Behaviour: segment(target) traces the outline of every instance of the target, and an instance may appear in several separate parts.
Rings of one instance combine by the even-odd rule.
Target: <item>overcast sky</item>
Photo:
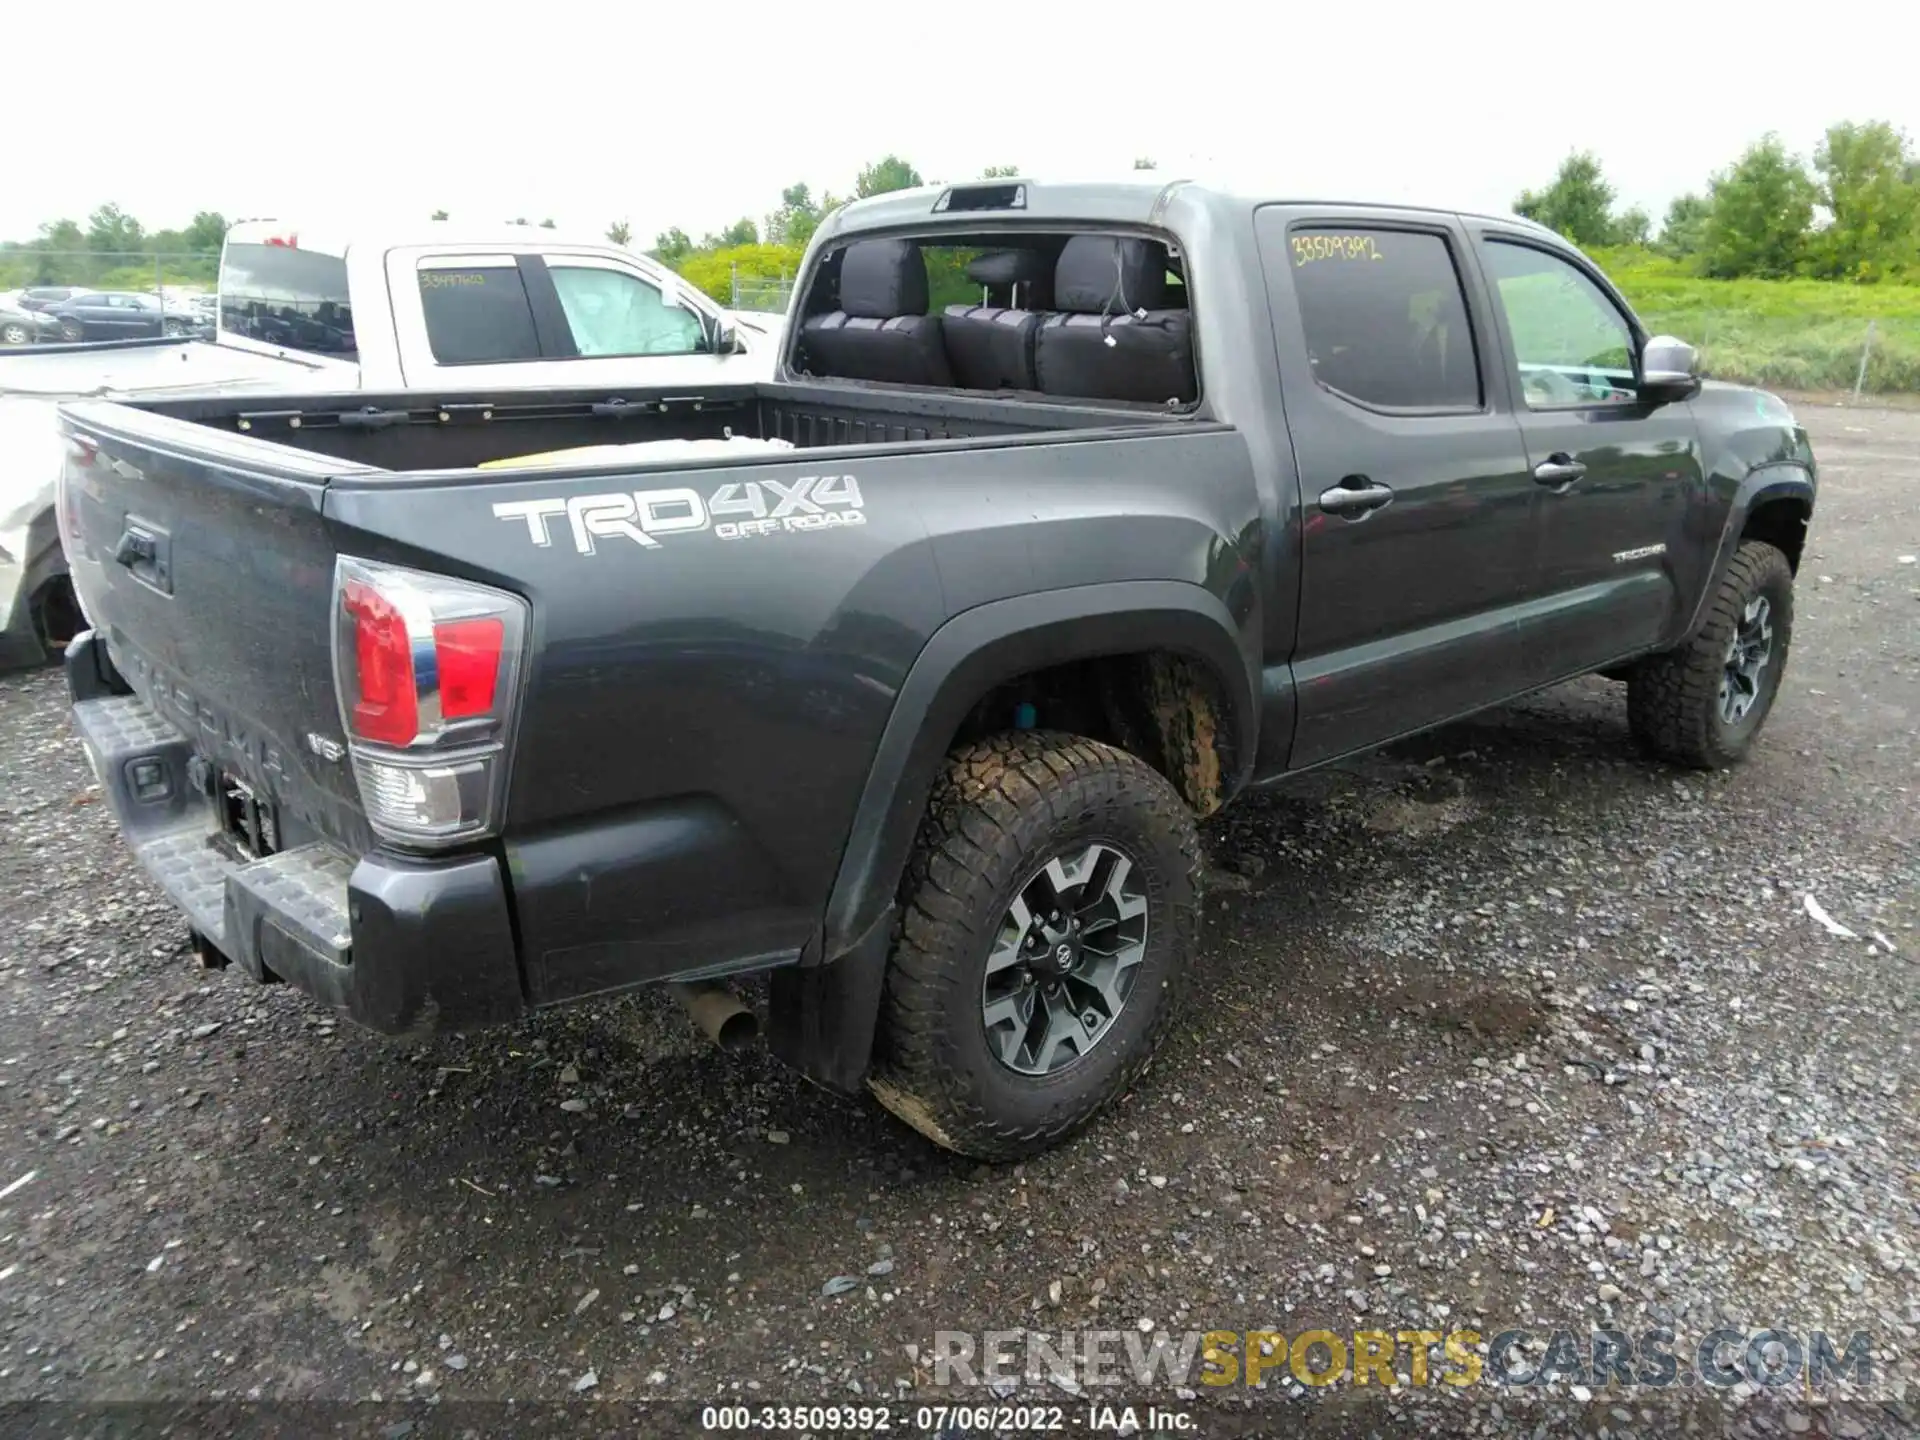
[[[1875,14],[1711,0],[1665,5],[1350,0],[1296,5],[1190,0],[1167,4],[685,4],[424,5],[417,1],[87,3],[34,10],[43,20],[8,66],[0,113],[0,238],[31,239],[39,223],[115,200],[152,228],[184,223],[196,209],[306,220],[451,212],[456,221],[547,217],[596,233],[624,218],[642,245],[670,224],[699,235],[744,214],[760,219],[793,180],[844,196],[863,163],[894,150],[932,179],[963,180],[996,163],[1044,176],[1107,173],[1151,155],[1165,172],[1261,178],[1279,195],[1419,200],[1505,210],[1520,187],[1543,183],[1570,149],[1593,148],[1622,198],[1655,216],[1769,128],[1805,154],[1836,119],[1887,118],[1920,139],[1920,6],[1891,0]],[[59,62],[53,26],[98,39],[77,71]]]

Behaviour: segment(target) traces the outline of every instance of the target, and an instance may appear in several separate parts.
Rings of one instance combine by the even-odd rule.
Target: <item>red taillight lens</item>
[[[375,588],[357,581],[348,581],[342,589],[343,606],[353,620],[358,692],[351,701],[352,731],[359,739],[404,747],[418,734],[418,708],[410,643],[404,618]]]
[[[410,847],[439,848],[496,833],[501,821],[530,609],[520,596],[466,580],[342,555],[335,558],[334,667],[340,718],[367,822],[381,838]]]
[[[449,721],[492,713],[505,636],[505,623],[496,617],[438,623],[433,631],[439,678],[442,719]]]

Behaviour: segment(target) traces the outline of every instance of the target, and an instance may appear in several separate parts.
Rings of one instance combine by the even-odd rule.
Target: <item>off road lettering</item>
[[[490,508],[497,519],[522,522],[533,545],[548,549],[554,544],[555,522],[565,518],[567,533],[578,555],[596,555],[605,540],[627,541],[644,549],[659,549],[661,535],[710,530],[717,539],[731,539],[828,529],[864,523],[863,498],[856,478],[850,475],[803,475],[788,481],[769,480],[726,483],[707,495],[686,487],[553,498],[524,499],[496,502]]]

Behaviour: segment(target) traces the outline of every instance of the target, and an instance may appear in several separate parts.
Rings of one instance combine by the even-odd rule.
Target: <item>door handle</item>
[[[1586,465],[1562,451],[1552,455],[1533,470],[1533,477],[1539,484],[1557,486],[1570,485],[1580,480],[1587,472]]]
[[[1340,484],[1323,491],[1319,497],[1319,507],[1326,512],[1343,516],[1359,518],[1390,503],[1394,493],[1389,487],[1371,482],[1366,476],[1346,476]]]

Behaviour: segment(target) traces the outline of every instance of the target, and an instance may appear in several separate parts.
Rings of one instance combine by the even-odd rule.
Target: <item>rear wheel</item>
[[[1787,659],[1793,620],[1793,571],[1783,551],[1765,542],[1743,541],[1710,599],[1704,624],[1687,644],[1640,662],[1629,681],[1629,720],[1634,736],[1648,752],[1673,763],[1701,769],[1723,768],[1744,758],[1761,729],[1778,692]]]
[[[932,798],[903,887],[904,919],[889,963],[872,1089],[884,1105],[940,1145],[977,1158],[1004,1161],[1043,1150],[1080,1128],[1132,1082],[1147,1064],[1172,1014],[1175,993],[1194,954],[1198,928],[1198,844],[1192,815],[1174,788],[1140,759],[1106,745],[1063,733],[1027,732],[981,742],[955,753]]]
[[[33,598],[31,612],[36,637],[49,660],[57,660],[63,656],[66,646],[84,626],[85,622],[68,576],[61,575],[43,585]]]
[[[85,334],[83,325],[76,320],[64,319],[60,323],[59,331],[61,341],[69,343],[78,343],[84,340]]]
[[[17,322],[10,322],[0,327],[0,343],[11,346],[27,345],[31,337],[26,326]]]

